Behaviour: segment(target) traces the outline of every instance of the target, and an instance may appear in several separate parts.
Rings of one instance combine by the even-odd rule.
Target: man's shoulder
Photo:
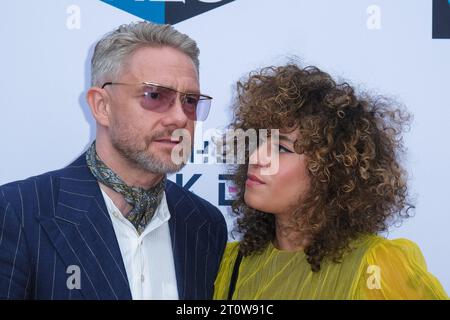
[[[191,191],[169,180],[167,180],[167,182],[166,193],[173,194],[179,199],[177,200],[182,200],[183,197],[187,198],[192,204],[204,206],[206,208],[213,211],[219,211],[218,208],[205,199],[197,195]]]
[[[38,193],[49,192],[58,188],[60,179],[64,179],[76,181],[78,178],[82,178],[86,179],[86,165],[80,164],[77,160],[66,167],[50,171],[21,180],[12,181],[0,186],[0,197],[9,202],[14,203],[18,201],[25,201],[29,198]]]
[[[31,190],[38,189],[44,185],[51,184],[58,175],[58,170],[51,171],[38,175],[29,177],[25,179],[21,180],[12,181],[0,186],[0,194],[7,199],[14,195],[23,193],[28,194]]]
[[[198,212],[202,214],[206,214],[209,218],[221,223],[225,223],[223,215],[218,208],[205,199],[201,197],[181,186],[169,180],[167,182],[166,193],[169,199],[171,199],[171,206],[177,210],[177,207],[184,204],[183,208],[184,210],[186,204],[196,208]]]

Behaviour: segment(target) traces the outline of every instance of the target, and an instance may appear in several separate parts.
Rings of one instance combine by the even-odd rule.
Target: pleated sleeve
[[[427,269],[427,265],[419,247],[412,241],[405,239],[387,240],[384,238],[367,251],[363,260],[363,271],[359,281],[355,295],[356,299],[400,300],[405,299],[412,300],[435,299],[448,299],[448,296],[437,278],[432,275]]]

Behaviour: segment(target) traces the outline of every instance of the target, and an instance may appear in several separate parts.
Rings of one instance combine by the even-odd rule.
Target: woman
[[[241,241],[228,243],[215,285],[215,299],[448,299],[447,295],[437,279],[428,272],[423,256],[416,244],[406,239],[388,240],[376,234],[410,215],[408,211],[413,207],[408,200],[406,173],[399,163],[402,147],[401,133],[410,117],[384,98],[357,96],[349,83],[338,84],[326,73],[315,67],[302,68],[294,64],[278,67],[270,67],[253,74],[243,83],[238,83],[238,93],[232,129],[279,129],[279,135],[270,136],[254,150],[247,150],[246,163],[237,167],[234,173],[234,181],[238,192],[232,208],[238,215],[238,230],[242,236]],[[272,163],[277,152],[264,152],[278,150],[278,171],[270,175],[263,173]]]

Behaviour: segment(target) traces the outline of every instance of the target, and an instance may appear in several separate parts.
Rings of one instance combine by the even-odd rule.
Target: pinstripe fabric
[[[97,182],[86,166],[85,156],[81,155],[74,163],[63,169],[9,184],[0,187],[0,299],[132,299],[126,273],[113,227]],[[167,200],[171,217],[169,223],[179,295],[180,299],[208,299],[212,297],[214,282],[227,239],[226,224],[220,211],[206,201],[167,180],[166,191]],[[81,289],[68,289],[67,280],[71,274],[66,273],[67,268],[72,265],[79,266],[81,275]]]

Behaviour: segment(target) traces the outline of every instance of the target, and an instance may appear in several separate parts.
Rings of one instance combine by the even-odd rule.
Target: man
[[[187,156],[186,148],[173,152],[181,145],[192,140],[195,121],[204,120],[208,114],[211,98],[199,93],[199,51],[195,42],[169,25],[156,25],[145,21],[122,26],[99,41],[92,58],[92,87],[88,90],[87,99],[97,124],[96,139],[84,154],[66,168],[5,185],[0,187],[0,299],[211,299],[215,278],[227,238],[226,225],[222,214],[209,203],[166,179],[166,174],[179,171],[185,162],[176,161],[176,154]],[[185,133],[182,137],[173,133],[180,130]]]

